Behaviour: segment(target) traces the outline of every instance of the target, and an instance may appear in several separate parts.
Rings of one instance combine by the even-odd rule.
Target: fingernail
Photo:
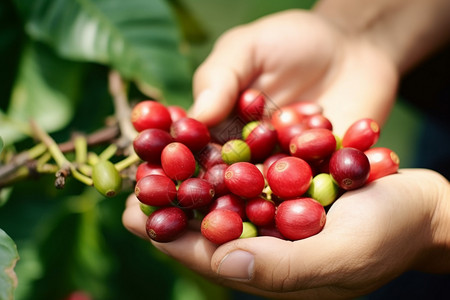
[[[188,116],[198,119],[202,114],[207,113],[208,108],[210,101],[211,103],[212,94],[211,90],[205,90],[198,95],[193,105],[188,112]]]
[[[228,254],[224,257],[220,263],[217,273],[221,276],[226,277],[230,279],[244,281],[248,281],[253,277],[254,269],[254,257],[251,253],[241,250],[237,250]]]

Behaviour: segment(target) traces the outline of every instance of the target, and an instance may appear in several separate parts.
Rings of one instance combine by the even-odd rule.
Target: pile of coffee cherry
[[[131,121],[138,133],[133,142],[135,152],[143,160],[136,172],[135,194],[140,202],[142,211],[147,215],[146,232],[151,239],[158,242],[170,242],[182,236],[188,229],[190,220],[199,220],[201,234],[212,242],[219,245],[235,239],[262,236],[271,236],[288,240],[297,240],[307,238],[320,232],[326,223],[327,209],[346,191],[357,189],[381,177],[398,172],[399,159],[395,152],[388,148],[375,146],[380,134],[380,127],[373,119],[365,118],[355,121],[341,138],[333,133],[332,123],[324,116],[321,106],[311,102],[299,102],[284,107],[268,109],[269,99],[260,91],[248,89],[240,95],[235,108],[234,117],[219,134],[213,135],[208,127],[198,120],[188,117],[184,109],[149,100],[139,102],[132,110]]]

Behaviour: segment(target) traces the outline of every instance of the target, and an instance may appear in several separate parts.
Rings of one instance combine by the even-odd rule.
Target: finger
[[[189,111],[189,115],[203,122],[208,126],[216,125],[222,121],[229,115],[233,108],[240,91],[249,85],[256,75],[256,66],[254,65],[252,56],[253,38],[248,33],[246,25],[232,29],[224,34],[216,43],[212,51],[208,57],[196,71],[193,79],[194,103]]]
[[[346,52],[339,56],[344,57],[335,67],[334,78],[328,80],[328,84],[319,97],[318,101],[324,109],[323,114],[329,118],[333,125],[333,131],[338,135],[342,136],[350,125],[358,119],[365,117],[374,119],[382,126],[386,120],[392,107],[394,102],[398,79],[398,72],[394,69],[392,64],[380,53],[376,53],[373,47],[361,43],[347,46],[341,51]]]
[[[204,276],[211,278],[216,278],[218,277],[216,273],[211,270],[211,258],[217,246],[204,238],[200,232],[191,230],[189,230],[173,242],[165,243],[160,243],[152,241],[153,245],[161,251],[172,257],[186,266]]]
[[[140,206],[140,202],[133,193],[128,198],[126,202],[126,207],[122,215],[122,222],[127,230],[136,235],[144,239],[149,239],[145,229],[146,227],[147,216],[141,211]]]

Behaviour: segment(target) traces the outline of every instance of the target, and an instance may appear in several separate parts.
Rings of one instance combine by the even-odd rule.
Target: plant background
[[[35,119],[58,142],[66,142],[74,131],[92,132],[104,126],[105,119],[114,113],[107,78],[110,69],[117,69],[130,83],[130,100],[138,101],[150,96],[161,96],[164,103],[177,104],[187,108],[192,103],[191,77],[195,69],[205,58],[217,37],[228,28],[251,21],[266,14],[290,8],[309,8],[315,1],[279,1],[257,0],[246,1],[124,0],[2,0],[0,4],[0,127],[1,147],[19,152],[32,146],[34,142],[28,127],[29,118]],[[64,190],[55,190],[52,176],[42,176],[36,179],[18,182],[14,186],[0,189],[0,265],[6,269],[17,256],[21,257],[15,268],[18,280],[17,289],[12,288],[10,276],[0,270],[0,299],[37,299],[63,299],[73,291],[81,290],[89,293],[93,299],[172,299],[177,300],[218,299],[241,299],[252,298],[208,282],[155,250],[149,244],[126,231],[120,222],[128,190],[112,199],[106,199],[95,190],[71,179]],[[389,146],[399,154],[402,168],[413,165],[415,157],[414,148],[417,133],[421,128],[422,113],[400,100],[395,106],[393,114],[383,130],[379,144]]]

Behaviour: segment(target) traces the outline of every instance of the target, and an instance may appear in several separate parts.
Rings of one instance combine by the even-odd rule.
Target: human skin
[[[407,270],[415,270],[438,273],[450,271],[450,252],[448,231],[450,210],[450,188],[447,180],[434,171],[415,169],[405,169],[396,174],[387,176],[357,190],[347,192],[334,203],[328,212],[326,224],[320,233],[312,237],[292,242],[271,237],[260,237],[235,240],[220,246],[215,245],[204,238],[198,230],[192,229],[175,241],[168,243],[159,243],[151,241],[155,247],[207,278],[231,288],[266,297],[281,299],[346,299],[366,294],[378,288]],[[145,229],[146,216],[140,211],[139,202],[134,196],[130,196],[123,217],[124,223],[129,231],[147,240]]]
[[[399,78],[447,40],[448,19],[443,17],[449,10],[448,1],[439,0],[357,1],[321,0],[312,11],[292,10],[272,15],[227,31],[217,42],[211,53],[194,75],[195,103],[189,114],[213,128],[224,121],[230,114],[240,91],[250,87],[262,90],[276,106],[281,106],[295,101],[312,100],[323,106],[325,115],[332,121],[335,132],[341,135],[352,122],[363,117],[370,117],[383,124],[388,117],[395,98]],[[332,205],[323,231],[313,237],[293,242],[270,237],[241,239],[217,246],[204,239],[198,230],[192,229],[176,241],[163,244],[151,241],[155,247],[211,280],[231,288],[271,298],[286,299],[345,299],[367,294],[408,270],[438,273],[450,273],[450,190],[449,181],[434,171],[422,169],[401,169],[397,174],[386,176],[360,189],[347,192]],[[123,223],[132,232],[146,240],[145,216],[139,209],[139,203],[134,196],[130,196],[123,217]],[[425,35],[428,40],[420,42]]]

